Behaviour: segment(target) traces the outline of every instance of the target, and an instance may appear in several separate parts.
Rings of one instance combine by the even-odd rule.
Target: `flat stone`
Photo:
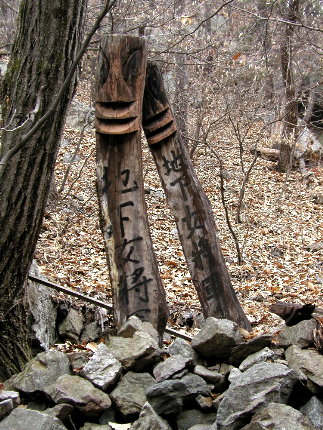
[[[69,403],[82,412],[88,415],[98,415],[111,406],[111,401],[108,395],[100,390],[94,387],[91,382],[78,376],[63,375],[53,384],[47,387],[46,391],[50,398],[56,403]]]
[[[194,368],[194,373],[200,376],[206,381],[213,384],[214,386],[214,391],[217,393],[224,391],[226,385],[225,381],[225,377],[222,374],[215,371],[210,370],[203,366],[199,365]]]
[[[139,416],[138,420],[134,422],[130,428],[130,430],[171,430],[171,428],[166,420],[159,416],[148,402],[146,402],[143,407]]]
[[[20,398],[19,393],[15,391],[11,391],[3,390],[4,391],[0,391],[0,401],[11,399],[14,407],[17,407],[20,403]]]
[[[211,317],[206,319],[205,324],[195,337],[192,338],[192,347],[197,351],[199,355],[206,359],[214,359],[223,362],[229,357],[232,349],[242,342],[242,337],[239,331],[238,325],[231,321],[224,319],[218,319]]]
[[[133,336],[137,331],[146,332],[158,342],[158,338],[159,338],[157,330],[156,330],[150,322],[144,322],[140,320],[137,316],[131,316],[121,327],[118,332],[118,336],[120,337],[124,337],[128,338]]]
[[[252,418],[250,424],[245,426],[240,430],[297,430],[314,430],[314,429],[307,417],[297,410],[287,405],[276,403],[269,403],[268,405],[258,411]]]
[[[253,366],[253,365],[261,362],[270,361],[274,361],[277,356],[275,351],[267,347],[255,353],[250,355],[240,364],[239,368],[242,372],[248,369]]]
[[[108,424],[104,424],[106,425],[92,423],[88,422],[89,423],[84,423],[84,425],[79,429],[82,430],[113,430],[113,428]]]
[[[14,389],[27,393],[31,393],[38,391],[44,392],[45,388],[56,381],[61,375],[71,374],[69,362],[64,353],[56,350],[50,350],[38,354],[35,358],[28,362],[24,370],[13,378],[12,378],[10,382]]]
[[[197,353],[192,347],[190,343],[185,340],[180,338],[176,338],[173,342],[168,349],[169,354],[172,355],[180,355],[187,358],[191,358],[192,359],[194,364],[197,365],[197,364],[201,364],[203,360],[199,357]]]
[[[301,412],[306,416],[307,416],[310,421],[315,428],[321,430],[323,430],[323,403],[315,396],[313,396],[305,405],[300,408],[300,412]]]
[[[161,353],[157,341],[145,332],[135,332],[132,338],[114,337],[115,336],[110,337],[106,345],[110,353],[119,361],[120,361],[123,367],[128,370],[141,371],[151,367],[154,364],[160,361]]]
[[[216,430],[216,427],[213,426],[208,424],[197,424],[193,426],[188,429],[189,430]]]
[[[314,337],[313,332],[316,328],[316,324],[317,324],[315,319],[311,319],[302,321],[295,325],[290,327],[286,327],[273,339],[276,345],[286,348],[292,345],[296,345],[302,348],[306,348],[314,344]]]
[[[229,361],[234,366],[238,367],[241,363],[244,360],[250,355],[259,351],[266,347],[270,347],[272,339],[272,335],[266,334],[267,335],[262,335],[254,338],[249,341],[240,344],[232,349]]]
[[[44,413],[55,417],[62,421],[64,423],[72,413],[75,409],[73,405],[63,403],[61,404],[56,405],[52,408],[48,408],[44,410]]]
[[[216,412],[208,413],[208,414],[196,409],[189,409],[191,410],[186,410],[179,413],[177,417],[177,422],[178,430],[187,430],[194,425],[201,424],[205,425],[209,425],[213,424],[216,418]]]
[[[160,363],[153,369],[153,373],[155,378],[158,383],[164,380],[172,377],[176,374],[192,366],[193,362],[191,358],[187,358],[180,355],[173,355],[165,360],[165,361]]]
[[[270,401],[276,401],[282,403],[287,403],[294,386],[298,380],[296,373],[283,364],[271,363],[263,363],[256,364],[241,374],[240,377],[235,378],[228,389],[224,394],[223,398],[219,405],[217,413],[217,425],[219,430],[234,430],[239,429],[246,424],[252,415]]]
[[[85,365],[93,355],[93,352],[87,351],[72,351],[74,352],[66,353],[66,357],[67,357],[70,363],[73,372],[80,372],[80,371]]]
[[[301,377],[305,377],[307,382],[307,386],[313,394],[321,394],[323,391],[323,356],[316,351],[312,350],[304,350],[294,345],[288,348],[285,353],[286,359],[288,361],[288,365],[298,373]]]
[[[147,389],[156,383],[155,379],[148,373],[135,373],[131,371],[125,374],[115,389],[109,394],[115,406],[119,412],[121,412],[124,417],[130,416],[140,412],[143,406],[147,402],[146,393]]]
[[[122,370],[122,366],[120,362],[114,358],[104,343],[100,343],[95,352],[88,362],[85,365],[81,371],[80,374],[93,383],[93,385],[100,389],[104,391],[111,387],[115,385],[121,374]]]
[[[12,399],[8,398],[9,399],[0,400],[0,420],[1,420],[10,414],[14,407]]]
[[[10,415],[0,422],[0,430],[39,430],[66,430],[66,428],[61,421],[44,413],[33,410],[20,408],[17,408],[12,411]]]
[[[168,379],[153,385],[146,391],[147,399],[154,409],[159,414],[163,414],[176,413],[181,411],[184,401],[188,399],[192,399],[201,394],[207,396],[210,394],[210,390],[203,378],[197,375],[192,374],[188,374],[179,379]]]

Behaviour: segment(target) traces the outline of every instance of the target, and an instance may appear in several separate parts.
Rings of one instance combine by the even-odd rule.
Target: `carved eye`
[[[109,61],[104,51],[102,50],[100,51],[99,60],[99,78],[101,86],[103,86],[105,83],[107,79],[109,73],[110,67]]]
[[[138,75],[140,69],[141,51],[137,48],[133,48],[135,49],[131,50],[127,59],[123,64],[122,69],[123,75],[125,80],[128,81],[129,79],[134,77]]]

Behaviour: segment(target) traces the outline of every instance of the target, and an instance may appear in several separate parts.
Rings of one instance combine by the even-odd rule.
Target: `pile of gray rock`
[[[300,430],[323,429],[323,357],[313,346],[313,333],[317,323],[314,319],[302,322],[292,327],[284,327],[276,336],[264,335],[253,338],[244,338],[243,333],[236,324],[228,320],[208,318],[199,332],[190,342],[177,338],[162,350],[159,346],[157,333],[149,323],[143,323],[135,317],[131,317],[117,334],[103,343],[99,343],[94,351],[86,350],[66,353],[53,349],[40,353],[26,365],[25,370],[4,383],[5,388],[0,394],[0,430],[109,430],[113,429],[150,430],[233,430],[237,429],[252,430]]]

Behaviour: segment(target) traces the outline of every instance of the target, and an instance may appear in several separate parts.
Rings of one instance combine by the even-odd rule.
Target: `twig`
[[[86,164],[87,164],[88,159],[91,157],[94,151],[94,148],[90,153],[85,159],[83,164],[76,178],[74,179],[67,192],[64,196],[63,199],[65,199],[70,193],[73,187],[76,182],[80,177]]]
[[[234,241],[237,253],[238,260],[238,264],[241,265],[243,261],[240,247],[238,239],[236,234],[232,227],[231,221],[230,219],[228,210],[225,199],[224,181],[223,174],[223,163],[221,158],[207,142],[206,145],[219,162],[220,168],[220,184],[221,200],[224,208],[226,220],[229,229]]]
[[[91,108],[85,115],[84,123],[83,127],[82,127],[78,142],[74,152],[71,158],[68,166],[65,172],[62,182],[58,191],[59,195],[63,191],[69,174],[73,163],[75,161],[77,154],[79,150],[84,137],[85,130],[90,124],[89,117],[91,112]]]
[[[47,111],[34,125],[21,139],[19,142],[4,155],[0,162],[0,175],[4,172],[5,166],[8,162],[29,140],[43,125],[55,111],[59,103],[70,83],[72,79],[80,61],[84,54],[89,44],[92,37],[101,24],[101,22],[110,9],[111,9],[116,2],[116,0],[108,0],[107,4],[103,9],[101,13],[96,20],[93,26],[88,35],[83,43],[81,48],[75,59],[65,80],[62,86],[53,102]]]
[[[2,3],[8,8],[17,14],[20,12],[16,9],[6,1],[4,0],[2,0]]]
[[[297,27],[302,27],[307,29],[313,31],[323,32],[322,28],[308,26],[301,21],[299,17],[297,17],[299,23],[298,23],[294,21],[290,21],[279,18],[268,17],[264,17],[252,12],[242,8],[236,7],[234,6],[233,8],[239,11],[243,12],[252,16],[260,20],[267,21],[271,21],[286,24]]]

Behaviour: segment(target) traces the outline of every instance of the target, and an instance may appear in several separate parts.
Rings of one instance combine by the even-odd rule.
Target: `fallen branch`
[[[280,152],[278,149],[259,147],[260,148],[255,148],[250,151],[253,154],[255,154],[261,158],[266,160],[273,161],[277,161],[279,157]]]
[[[32,281],[54,289],[56,290],[75,297],[97,306],[111,311],[113,310],[113,305],[108,304],[100,300],[95,299],[83,294],[47,281],[31,275],[27,278]],[[177,331],[177,330],[166,327],[165,332],[172,335],[183,339],[191,342],[192,338],[188,335],[186,335]]]
[[[276,314],[285,320],[286,325],[291,326],[296,324],[304,320],[308,320],[315,317],[322,318],[323,316],[323,309],[319,308],[312,304],[303,304],[305,305],[289,303],[282,302],[278,302],[271,305],[269,311]]]

